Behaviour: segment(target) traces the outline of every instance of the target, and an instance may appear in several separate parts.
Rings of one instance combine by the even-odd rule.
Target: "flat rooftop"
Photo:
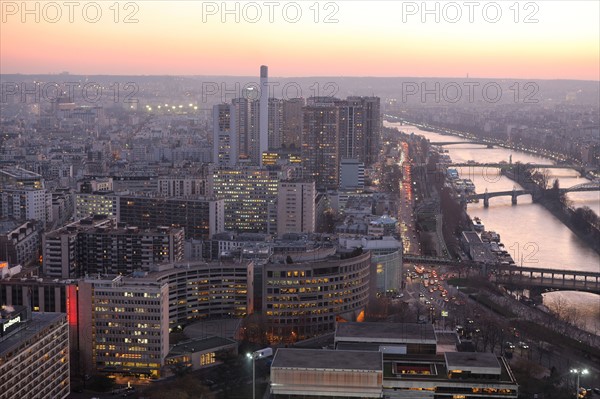
[[[472,231],[463,231],[463,236],[468,243],[471,244],[481,244],[482,242],[481,238],[479,236],[476,232]]]
[[[215,336],[204,338],[187,340],[179,343],[173,346],[169,352],[169,356],[178,355],[184,354],[192,352],[200,352],[215,348],[221,347],[229,345],[236,344],[237,346],[237,342],[231,339]]]
[[[8,166],[0,169],[0,173],[4,174],[12,178],[17,179],[40,179],[41,175],[28,170],[17,167],[12,166]]]
[[[0,357],[5,356],[7,352],[20,345],[24,341],[28,340],[36,336],[51,324],[57,322],[66,317],[66,314],[61,313],[47,312],[41,313],[33,312],[30,320],[26,322],[25,321],[26,327],[20,330],[8,334],[3,341],[0,341]]]
[[[0,220],[0,235],[7,234],[12,232],[16,229],[22,226],[25,227],[29,221],[20,221],[13,219],[2,219],[4,220]]]
[[[442,355],[393,355],[388,357],[384,362],[384,379],[391,383],[402,381],[406,382],[411,381],[425,381],[433,383],[444,381],[446,382],[455,381],[459,383],[463,379],[454,379],[449,378],[449,373],[453,370],[459,370],[451,367],[458,367],[458,365],[446,362],[446,356]],[[487,370],[479,370],[472,372],[480,375],[475,378],[470,378],[466,375],[466,380],[481,384],[486,383],[516,385],[514,377],[507,363],[501,358],[497,358],[496,361],[499,369],[497,374],[491,373]],[[411,366],[428,369],[430,373],[397,373],[403,368],[410,370]],[[496,357],[490,353],[484,353],[485,357]],[[457,353],[446,353],[446,355],[454,355]],[[486,373],[488,379],[481,375]],[[491,358],[486,361],[492,364]],[[467,355],[472,355],[472,353],[464,353]],[[465,372],[471,370],[461,369]],[[475,353],[476,356],[482,353]]]
[[[379,352],[357,351],[343,351],[316,349],[279,348],[276,353],[271,368],[289,368],[341,370],[382,371],[383,371],[383,355]]]
[[[361,342],[398,343],[425,343],[436,344],[436,337],[433,326],[429,324],[405,323],[348,322],[346,323],[338,323],[335,335],[335,343],[344,341]]]
[[[500,375],[502,371],[502,368],[495,354],[487,352],[448,352],[444,354],[448,371],[449,370],[456,370],[467,371],[478,374],[489,374]]]
[[[458,337],[456,332],[452,331],[436,331],[436,335],[438,343],[439,344],[452,345],[456,345],[460,343],[460,341]]]

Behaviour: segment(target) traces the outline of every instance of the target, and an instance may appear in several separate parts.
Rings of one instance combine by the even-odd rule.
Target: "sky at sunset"
[[[271,75],[284,77],[305,76],[398,76],[508,78],[573,79],[600,80],[600,1],[479,1],[473,7],[464,2],[341,1],[255,2],[227,2],[229,13],[225,15],[222,2],[177,1],[95,2],[80,1],[72,10],[62,2],[28,2],[28,10],[23,9],[22,2],[1,0],[0,73],[58,73],[67,71],[73,74],[188,75],[254,75],[261,64],[269,65]],[[431,13],[425,15],[425,6]]]

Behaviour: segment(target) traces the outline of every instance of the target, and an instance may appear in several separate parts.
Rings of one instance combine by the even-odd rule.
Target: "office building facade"
[[[153,229],[141,229],[137,227],[117,226],[115,219],[101,216],[84,219],[43,235],[43,272],[46,277],[63,278],[75,278],[90,274],[129,274],[138,269],[147,269],[154,264],[169,263],[183,260],[184,252],[184,234],[182,229],[170,227],[161,227]]]
[[[225,229],[229,231],[266,233],[274,234],[277,227],[276,217],[277,213],[276,203],[278,187],[281,172],[254,167],[233,169],[216,169],[214,175],[214,192],[216,197],[224,200],[225,220]]]
[[[236,124],[235,107],[229,104],[218,104],[213,107],[213,163],[220,167],[234,167],[238,159],[238,142],[236,134]]]
[[[66,315],[61,313],[29,313],[28,309],[21,307],[15,307],[8,311],[6,307],[1,310],[0,325],[0,397],[5,398],[65,398],[70,394],[69,345],[68,329]]]
[[[155,267],[153,271],[143,276],[137,277],[135,281],[149,281],[168,285],[169,289],[168,303],[169,325],[171,329],[184,326],[198,320],[216,318],[242,318],[254,312],[254,264],[250,261],[241,261],[233,260],[207,263],[201,262],[188,262]]]
[[[147,270],[154,264],[171,263],[183,260],[184,256],[184,233],[182,228],[160,227],[153,229],[140,229],[136,227],[118,227],[115,223],[91,230],[84,230],[77,235],[77,254],[80,267],[80,276],[95,274],[130,274],[136,270]]]
[[[209,179],[202,177],[189,177],[170,176],[166,177],[160,177],[158,180],[158,193],[163,196],[168,197],[203,197],[212,195],[212,183]]]
[[[302,146],[301,150],[303,173],[304,178],[315,181],[317,190],[337,189],[339,182],[339,124],[340,110],[334,104],[325,106],[308,106],[303,109],[303,123]]]
[[[6,261],[11,265],[21,265],[27,267],[39,261],[40,250],[41,246],[41,223],[34,221],[20,222],[9,220],[0,221],[0,261]]]
[[[130,279],[126,281],[123,276],[116,276],[111,278],[95,279],[86,279],[79,282],[79,311],[81,364],[91,367],[91,372],[143,375],[149,377],[160,377],[163,371],[164,361],[168,353],[169,341],[168,284]]]
[[[35,220],[40,222],[45,226],[52,221],[52,199],[47,190],[42,188],[22,187],[21,188],[6,186],[0,187],[0,218],[13,218],[17,220]]]
[[[370,295],[371,261],[371,254],[368,252],[345,259],[324,259],[319,261],[287,264],[265,264],[263,271],[263,313],[266,317],[267,333],[271,341],[292,342],[335,330],[336,320],[361,320]]]
[[[75,219],[78,220],[96,215],[101,215],[118,217],[119,213],[119,203],[118,196],[111,192],[99,193],[101,192],[91,193],[82,193],[75,193]]]
[[[303,98],[296,98],[292,99],[286,99],[283,103],[283,118],[282,141],[282,145],[288,148],[299,150],[302,144],[303,109],[305,103]]]
[[[288,233],[313,233],[315,230],[315,224],[316,218],[315,211],[316,189],[314,182],[294,181],[281,181],[278,186],[277,203],[277,234],[280,237]]]
[[[112,226],[114,223],[114,218],[101,217],[89,218],[83,219],[56,230],[44,234],[42,238],[43,268],[43,272],[45,276],[55,278],[75,278],[79,276],[81,272],[77,241],[80,233],[87,230]]]
[[[207,239],[220,232],[224,231],[225,215],[225,200],[212,197],[184,198],[172,198],[153,195],[143,196],[130,196],[124,195],[118,197],[119,203],[119,212],[118,221],[126,224],[144,229],[165,226],[179,227],[184,228],[186,239]]]
[[[365,177],[364,164],[357,159],[359,158],[343,158],[340,163],[340,179],[339,190],[359,190],[364,188],[364,181]]]

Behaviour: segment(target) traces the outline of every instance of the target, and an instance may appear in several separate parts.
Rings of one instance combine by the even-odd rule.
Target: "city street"
[[[403,243],[405,254],[420,255],[420,245],[415,226],[414,215],[414,196],[411,169],[411,161],[408,155],[408,144],[402,141],[401,147],[399,164],[402,166],[402,181],[399,183],[400,187],[399,194],[400,192],[398,215],[400,235]]]

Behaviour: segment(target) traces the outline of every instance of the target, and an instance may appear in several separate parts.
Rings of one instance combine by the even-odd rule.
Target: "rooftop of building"
[[[151,265],[148,271],[135,271],[132,275],[126,277],[139,278],[158,279],[171,274],[183,271],[200,269],[205,270],[215,269],[219,270],[223,269],[244,267],[243,268],[248,270],[249,264],[253,261],[249,260],[239,259],[239,257],[233,257],[229,258],[223,258],[218,261],[207,262],[203,261],[190,261],[174,263],[164,263]]]
[[[35,312],[31,314],[31,319],[20,323],[26,323],[25,327],[8,334],[0,343],[0,358],[4,357],[8,352],[13,350],[20,345],[24,341],[28,340],[34,337],[50,325],[57,322],[66,317],[65,313],[43,312]]]
[[[276,353],[273,360],[272,368],[312,369],[329,370],[335,369],[340,370],[383,371],[383,360],[382,353],[378,352],[358,351],[338,351],[318,349],[309,349],[279,348]]]
[[[451,381],[450,375],[453,370],[471,371],[474,374],[480,374],[473,381],[482,384],[486,383],[503,384],[509,384],[516,388],[517,384],[510,368],[504,359],[491,353],[471,352],[450,352],[443,355],[396,355],[386,356],[383,367],[384,373],[384,379],[391,381],[398,380],[406,382],[413,381]],[[482,365],[492,364],[495,359],[497,367],[492,370],[483,366],[467,368],[453,368],[459,365],[455,363],[447,363],[446,358],[449,354],[451,357],[455,355],[464,355],[465,357],[477,359],[471,362],[478,363],[477,357],[483,355],[484,359],[480,361]],[[416,373],[403,373],[397,367],[406,368],[417,367],[426,372]],[[455,379],[459,383],[466,379]],[[491,376],[485,379],[485,375]],[[491,377],[493,375],[498,377]]]
[[[370,222],[371,225],[394,225],[399,221],[395,218],[391,217],[388,215],[384,215]]]
[[[26,308],[22,306],[9,306],[3,305],[0,309],[0,323],[4,324],[7,320],[20,313],[27,309]]]
[[[454,347],[456,350],[456,346],[460,344],[460,339],[455,331],[436,331],[435,333],[438,344],[447,347]]]
[[[50,237],[59,235],[68,232],[72,232],[74,233],[82,229],[87,229],[96,228],[102,226],[108,226],[112,225],[116,223],[116,218],[103,215],[95,215],[93,216],[87,217],[74,222],[46,234],[46,237]]]
[[[350,248],[354,248],[361,247],[365,250],[372,250],[380,253],[383,250],[388,250],[391,252],[402,247],[402,242],[391,236],[382,236],[352,235],[345,237],[341,237],[345,234],[340,234],[339,242],[341,247]]]
[[[198,352],[203,352],[210,349],[233,345],[237,345],[237,341],[223,337],[211,336],[211,337],[192,339],[184,341],[172,346],[168,355],[169,357],[184,354]]]
[[[11,219],[4,219],[0,220],[0,235],[4,235],[10,233],[19,228],[23,227],[27,227],[27,226],[30,222],[32,227],[33,227],[35,222],[31,221],[26,221]]]
[[[22,168],[14,166],[5,166],[0,169],[0,174],[4,174],[11,178],[19,180],[20,179],[41,179],[42,176],[38,174]]]
[[[433,326],[429,324],[405,323],[349,322],[345,323],[338,323],[335,336],[335,342],[344,341],[365,342],[398,343],[410,341],[417,341],[435,344],[436,338]]]
[[[103,226],[98,226],[92,231],[95,233],[102,233],[114,235],[141,235],[161,233],[168,233],[180,231],[183,231],[183,228],[179,228],[168,226],[159,226],[155,228],[144,228],[144,229],[134,226],[125,226],[101,225]],[[89,231],[92,229],[87,229],[85,230]]]
[[[496,355],[488,352],[448,352],[444,354],[448,370],[454,370],[469,371],[473,373],[498,374],[501,374],[501,366]]]
[[[0,284],[4,282],[7,284],[10,284],[19,281],[23,285],[27,284],[44,285],[57,285],[76,284],[77,279],[63,279],[43,277],[31,274],[33,272],[38,272],[38,267],[32,267],[30,268],[25,268],[19,273],[9,277],[0,280]]]
[[[473,244],[473,243],[478,244],[482,243],[482,241],[478,234],[474,231],[463,231],[463,233],[462,233],[464,238],[468,243]]]
[[[117,223],[115,217],[104,215],[95,215],[80,220],[58,229],[51,232],[47,233],[46,237],[51,237],[58,236],[65,233],[75,233],[85,231],[93,231],[95,233],[109,233],[112,235],[142,235],[152,233],[169,233],[178,231],[184,229],[170,226],[159,226],[155,228],[145,228],[143,229],[136,226],[130,226],[124,223]]]

